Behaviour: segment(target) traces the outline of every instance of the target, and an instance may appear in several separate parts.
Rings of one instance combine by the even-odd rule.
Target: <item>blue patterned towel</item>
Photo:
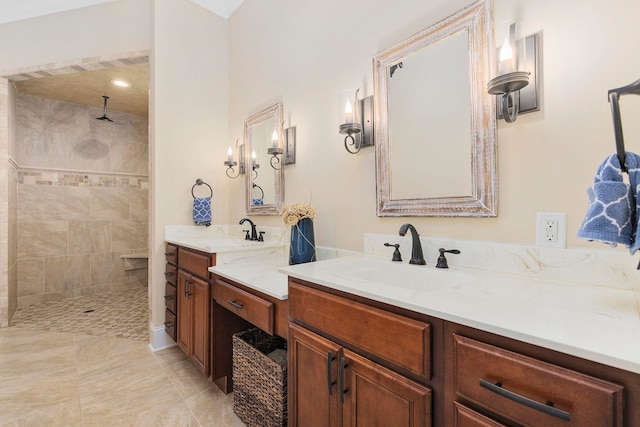
[[[212,217],[211,208],[211,197],[200,197],[194,198],[193,213],[193,220],[196,225],[203,225],[210,226]]]
[[[627,151],[625,162],[628,170],[629,184],[624,182],[619,160],[615,153],[605,159],[596,172],[593,186],[588,189],[589,205],[586,215],[578,232],[578,237],[610,244],[612,246],[619,244],[629,247],[632,254],[640,248],[640,242],[637,237],[640,208],[639,202],[640,164],[640,156]]]

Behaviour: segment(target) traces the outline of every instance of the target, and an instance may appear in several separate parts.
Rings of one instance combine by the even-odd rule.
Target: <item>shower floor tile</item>
[[[148,291],[146,287],[141,287],[127,290],[122,290],[88,296],[78,297],[17,308],[10,326],[23,327],[51,331],[129,339],[148,342]]]

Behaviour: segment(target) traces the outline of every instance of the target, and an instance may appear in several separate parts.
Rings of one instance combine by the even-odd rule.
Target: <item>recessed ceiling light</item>
[[[130,83],[126,82],[126,81],[114,79],[115,80],[111,80],[111,83],[117,86],[122,87],[129,87],[131,86]]]

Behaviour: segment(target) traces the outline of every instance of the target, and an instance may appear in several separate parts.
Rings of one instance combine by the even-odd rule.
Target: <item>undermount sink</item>
[[[395,263],[381,259],[364,257],[351,258],[337,259],[326,266],[337,276],[350,280],[363,281],[403,288],[412,289],[428,288],[435,290],[442,288],[448,288],[455,285],[472,280],[473,275],[449,269],[437,269],[433,266],[421,266]]]

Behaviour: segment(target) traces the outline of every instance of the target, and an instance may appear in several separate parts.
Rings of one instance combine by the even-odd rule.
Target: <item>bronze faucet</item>
[[[411,258],[409,262],[411,264],[421,265],[425,265],[426,263],[424,259],[422,248],[418,232],[413,225],[407,223],[402,225],[399,231],[399,236],[405,236],[407,231],[410,230],[412,237],[412,251]]]

